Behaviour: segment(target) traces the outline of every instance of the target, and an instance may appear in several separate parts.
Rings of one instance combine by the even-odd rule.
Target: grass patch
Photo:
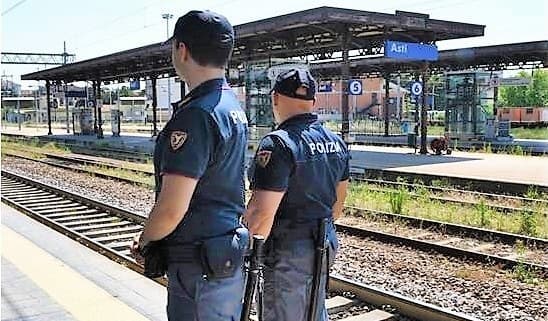
[[[548,140],[548,128],[545,127],[535,128],[516,127],[510,129],[510,132],[513,137],[517,139],[539,139]],[[430,125],[427,127],[428,135],[433,136],[443,136],[445,133],[445,127],[443,126]],[[331,125],[331,129],[336,126]]]
[[[484,153],[493,153],[492,147],[491,143],[487,143],[487,144],[484,143],[482,151]]]
[[[527,191],[524,195],[524,197],[532,199],[548,200],[548,194],[546,194],[540,193],[536,187],[532,187],[530,186]]]
[[[2,148],[1,155],[4,157],[8,157],[12,156],[10,154],[16,155],[29,158],[38,160],[43,158],[43,154],[37,153],[31,151],[17,150],[12,150],[4,148]]]
[[[45,144],[41,145],[37,140],[31,140],[27,142],[17,142],[6,139],[2,139],[2,149],[10,150],[40,153],[46,153],[67,154],[71,152],[69,149],[61,144],[58,144],[54,142],[49,142]]]
[[[548,281],[543,280],[539,277],[535,271],[531,271],[524,263],[524,257],[526,248],[522,241],[518,241],[515,246],[518,256],[518,264],[513,268],[512,273],[514,278],[520,281],[528,284],[537,285],[541,284],[546,288],[548,285]]]
[[[83,167],[85,170],[102,174],[120,178],[127,179],[152,187],[155,185],[154,178],[153,176],[142,173],[138,173],[117,168],[112,168],[104,166],[91,165],[87,165]]]
[[[401,187],[397,189],[397,190],[389,192],[389,197],[390,207],[392,212],[398,214],[402,214],[404,205],[405,202],[408,197],[408,191],[403,187]]]
[[[444,136],[445,132],[445,127],[443,126],[437,126],[431,125],[427,127],[427,131],[429,136]]]
[[[456,277],[467,280],[476,281],[486,281],[491,279],[495,276],[496,272],[490,269],[467,267],[469,268],[461,268],[456,271],[455,272],[455,277]]]
[[[37,139],[32,139],[26,142],[14,141],[8,138],[2,137],[2,151],[12,152],[19,155],[30,157],[37,159],[43,158],[45,153],[59,154],[63,155],[73,153],[70,149],[62,144],[54,142],[49,142],[41,145]],[[124,167],[138,170],[151,172],[153,169],[153,159],[151,158],[144,164],[126,161],[126,162],[121,161]]]
[[[513,137],[519,139],[539,139],[548,140],[548,128],[544,127],[536,128],[532,128],[516,127],[510,129],[510,132]]]
[[[451,188],[452,186],[448,178],[440,178],[442,179],[438,179],[432,180],[431,184],[433,187],[444,188]]]
[[[433,194],[423,188],[411,191],[413,195],[408,191],[400,192],[398,190],[383,188],[379,185],[355,182],[350,184],[346,205],[374,210],[397,213],[428,219],[436,220],[445,222],[479,227],[513,233],[532,235],[548,239],[548,220],[545,214],[548,210],[545,205],[536,205],[532,212],[506,213],[497,211],[488,206],[488,199],[479,199],[477,205],[466,205],[435,200],[430,198]]]
[[[520,216],[520,222],[519,233],[522,234],[532,236],[537,236],[538,223],[538,219],[536,214],[533,210],[533,212],[527,211],[521,211]]]
[[[480,226],[483,227],[488,226],[490,221],[490,213],[489,208],[484,201],[485,200],[481,200],[475,207],[476,207],[476,211],[477,211],[480,218]]]

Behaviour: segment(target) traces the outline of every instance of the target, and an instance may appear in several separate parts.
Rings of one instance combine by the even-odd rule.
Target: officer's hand
[[[137,233],[139,234],[136,234],[133,240],[133,242],[130,248],[130,251],[133,257],[135,258],[136,262],[140,264],[144,264],[144,258],[141,254],[140,240],[141,236],[142,233]]]

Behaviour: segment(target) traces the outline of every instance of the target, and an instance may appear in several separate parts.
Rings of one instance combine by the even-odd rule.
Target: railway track
[[[508,233],[458,224],[451,224],[445,222],[392,213],[388,212],[376,211],[357,207],[345,206],[344,212],[353,216],[362,217],[366,215],[374,216],[385,219],[389,221],[395,221],[405,223],[406,225],[422,229],[443,231],[444,234],[468,237],[489,241],[494,241],[509,245],[513,245],[519,242],[529,246],[544,249],[548,249],[548,240],[541,238],[527,236],[519,234]]]
[[[412,184],[416,181],[420,181],[427,185],[436,185],[437,182],[444,182],[461,189],[478,191],[482,193],[490,194],[509,195],[518,196],[527,194],[532,189],[542,193],[548,193],[548,186],[544,185],[534,185],[508,181],[503,181],[464,177],[436,175],[436,174],[417,173],[402,171],[381,169],[367,168],[359,165],[351,167],[351,174],[354,178],[365,179],[372,179],[387,180],[395,182],[402,180],[408,184]]]
[[[400,180],[386,180],[379,178],[352,177],[353,181],[374,184],[396,188],[403,187],[412,190],[419,188],[432,192],[447,193],[455,193],[486,198],[487,199],[498,199],[502,197],[511,200],[524,203],[537,204],[548,204],[548,199],[541,199],[525,197],[521,196],[482,192],[471,190],[453,188],[404,182]],[[519,208],[515,208],[499,206],[498,208],[505,210],[522,210]],[[454,201],[466,204],[459,200],[452,200],[445,198],[439,200],[449,201],[447,202]]]
[[[340,231],[349,231],[353,234],[395,244],[401,244],[422,250],[434,250],[442,254],[459,258],[465,257],[488,264],[497,264],[506,269],[512,269],[517,266],[527,266],[530,270],[538,272],[543,277],[548,277],[547,257],[546,252],[548,248],[547,239],[531,237],[462,225],[379,211],[354,207],[346,206],[345,211],[350,214],[348,217],[362,217],[367,216],[377,220],[381,219],[389,222],[398,222],[402,227],[398,233],[389,229],[357,222],[362,227],[353,231],[351,226],[340,224]],[[93,173],[86,169],[73,168],[73,166],[55,163],[45,160],[45,164],[56,166],[65,169],[78,171],[109,179],[115,179],[135,184],[135,181],[99,173]],[[519,253],[514,247],[519,242],[527,249],[527,253]],[[400,235],[403,228],[420,232],[404,236]],[[466,238],[488,243],[475,242],[470,243]],[[150,187],[150,183],[144,183],[136,182],[146,187]]]
[[[42,159],[37,159],[9,152],[4,152],[5,155],[39,163],[75,172],[88,174],[94,176],[106,179],[112,179],[127,183],[150,188],[154,182],[139,181],[134,179],[103,173],[97,170],[92,170],[85,167],[87,166],[95,166],[104,167],[110,169],[122,169],[118,166],[109,164],[104,164],[94,161],[81,160],[74,158],[51,154],[43,154],[47,157]],[[135,169],[134,170],[123,168],[125,170],[152,177],[152,175],[147,172]]]
[[[486,252],[486,247],[482,246],[472,247],[467,249],[460,246],[452,245],[452,243],[458,243],[463,240],[459,236],[452,237],[448,236],[438,240],[431,240],[414,237],[400,236],[396,234],[366,227],[357,227],[346,224],[337,223],[337,231],[354,236],[376,240],[385,243],[389,243],[406,246],[427,252],[433,251],[444,255],[461,259],[466,259],[491,265],[494,264],[504,269],[511,270],[516,267],[521,266],[534,273],[539,277],[543,279],[548,278],[548,265],[534,263],[527,261],[514,253],[504,256],[497,253],[491,254]],[[426,231],[425,235],[430,234]]]
[[[72,193],[51,186],[2,170],[2,201],[46,225],[66,235],[120,263],[142,274],[142,267],[131,258],[129,249],[134,235],[142,230],[146,217]],[[350,299],[337,295],[329,299],[327,303],[331,313],[336,313],[364,303],[380,307],[390,306],[390,312],[368,307],[367,312],[359,314],[380,317],[376,320],[398,319],[439,320],[476,320],[475,318],[458,313],[355,282],[338,276],[330,276],[330,290],[339,293],[345,293],[350,292],[357,299]],[[357,320],[357,315],[343,320]],[[158,282],[165,284],[165,279]]]
[[[108,146],[101,146],[91,142],[79,141],[71,139],[64,139],[45,137],[44,136],[38,137],[30,137],[22,135],[10,134],[2,133],[2,136],[7,138],[8,141],[16,142],[45,144],[52,142],[65,146],[73,152],[93,156],[101,156],[115,159],[140,163],[146,163],[152,160],[152,154],[137,150],[131,150],[123,148],[111,148]]]
[[[521,212],[532,212],[535,210],[528,208],[524,207],[504,206],[490,202],[484,204],[487,208],[504,213]],[[477,202],[464,200],[451,197],[438,196],[432,195],[428,195],[427,198],[433,200],[445,203],[450,203],[468,206],[477,206],[480,204]],[[520,197],[515,197],[513,200],[533,205],[536,204],[544,204],[548,205],[548,201],[540,199],[535,199]],[[418,187],[425,188],[420,186],[410,184],[408,191],[408,195],[413,198],[420,198],[425,196],[418,194],[420,193],[413,192],[414,189]],[[368,190],[383,193],[387,192],[386,188],[368,187]],[[398,186],[397,182],[391,182],[383,184],[388,185]],[[354,180],[359,182],[359,180]],[[548,213],[543,213],[547,215]],[[495,197],[493,193],[493,197]],[[498,196],[499,198],[502,196]]]
[[[452,177],[429,174],[424,174],[368,168],[357,165],[352,168],[352,176],[357,179],[366,179],[385,180],[395,182],[402,179],[411,184],[418,179],[426,184],[431,185],[437,181],[446,181],[452,185],[462,187],[463,190],[470,189],[487,194],[491,194],[495,193],[515,196],[524,195],[531,189],[532,185],[512,182],[493,181],[480,179],[475,179],[464,177]],[[74,152],[92,156],[100,156],[140,163],[149,163],[152,159],[151,154],[140,151],[121,148],[116,149],[99,146],[93,143],[83,143],[75,140],[67,139],[61,140],[47,137],[31,138],[22,135],[8,134],[2,134],[11,140],[21,142],[37,141],[40,142],[54,142],[63,144]],[[534,188],[542,193],[548,193],[548,187],[540,185],[535,185]]]
[[[505,199],[533,206],[540,204],[548,206],[548,199],[536,199],[524,197],[480,192],[449,188],[407,183],[399,181],[388,181],[380,179],[370,179],[354,177],[351,179],[356,182],[380,185],[389,188],[405,188],[410,191],[420,188],[433,193],[455,193],[485,198],[493,201],[483,205],[491,209],[505,213],[518,212],[532,212],[532,209],[525,207],[518,207],[498,205],[494,203],[503,196]],[[32,161],[37,161],[46,164],[66,169],[93,174],[105,178],[109,178],[109,175],[104,175],[96,171],[86,170],[82,170],[82,168],[71,166],[70,163],[86,166],[96,166],[116,170],[122,169],[126,171],[145,176],[153,176],[154,171],[129,167],[119,162],[112,161],[108,161],[91,156],[86,156],[75,154],[67,155],[63,155],[45,152],[41,153],[47,160],[43,159],[39,160],[23,156],[15,153],[5,152],[9,156],[23,158]],[[471,206],[476,206],[480,203],[449,197],[427,195],[429,199],[446,203],[450,203]],[[145,186],[150,184],[138,181],[110,175],[110,178],[121,180],[128,183],[132,183]],[[386,189],[375,187],[369,187],[368,190],[379,192],[387,192]],[[415,197],[423,197],[411,191],[408,196]]]

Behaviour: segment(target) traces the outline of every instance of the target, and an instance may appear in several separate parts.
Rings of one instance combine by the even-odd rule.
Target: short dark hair
[[[228,47],[204,46],[200,46],[188,44],[181,41],[175,40],[178,48],[181,42],[184,43],[194,61],[196,61],[199,65],[220,68],[226,67],[231,56],[233,50],[232,46]]]

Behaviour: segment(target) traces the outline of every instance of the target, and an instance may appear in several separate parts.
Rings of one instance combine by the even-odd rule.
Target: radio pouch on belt
[[[234,233],[213,238],[203,241],[200,253],[201,257],[202,267],[206,276],[211,279],[216,279],[233,277],[237,269],[243,265],[243,257],[249,241],[249,235],[247,229],[243,228],[238,228]]]

